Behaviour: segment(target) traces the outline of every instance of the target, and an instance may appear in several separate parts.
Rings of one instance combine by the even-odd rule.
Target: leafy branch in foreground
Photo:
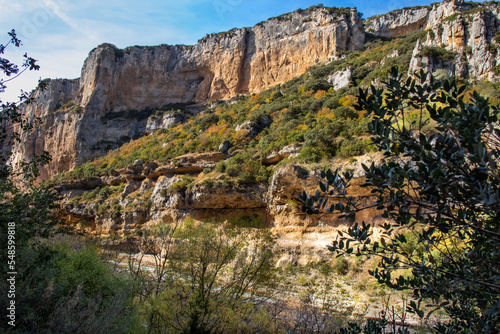
[[[35,126],[41,122],[40,118],[30,119],[22,115],[22,106],[32,102],[32,97],[23,91],[17,102],[2,103],[0,99],[0,238],[2,245],[6,245],[8,224],[16,223],[16,246],[21,247],[34,238],[48,235],[56,220],[52,214],[57,196],[45,186],[36,184],[36,180],[39,175],[38,167],[50,162],[50,156],[45,152],[40,155],[33,155],[29,161],[21,161],[17,163],[12,161],[12,147],[21,141],[23,136],[30,132]],[[0,79],[0,94],[6,90],[6,83],[18,77],[27,70],[38,70],[39,66],[34,59],[25,54],[23,62],[20,67],[6,58],[0,57],[0,70],[5,77]],[[8,46],[20,47],[21,43],[14,30],[8,33],[10,38],[8,43],[0,45],[0,55],[4,54]],[[2,252],[0,258],[4,258],[8,252]],[[40,83],[39,87],[43,90],[44,84]],[[1,262],[6,266],[6,261]]]
[[[446,323],[435,325],[434,330],[439,333],[466,332],[489,333],[500,326],[500,178],[498,166],[500,155],[500,130],[497,123],[499,109],[477,93],[464,94],[466,88],[453,81],[438,82],[431,76],[421,72],[405,80],[397,69],[392,69],[384,89],[371,88],[359,91],[357,109],[366,111],[372,118],[369,127],[373,142],[386,156],[382,165],[363,166],[366,178],[364,186],[372,189],[373,203],[367,206],[360,198],[349,196],[347,190],[353,177],[350,173],[326,170],[322,174],[323,181],[315,195],[301,194],[299,198],[303,204],[303,211],[312,214],[340,212],[344,217],[355,218],[356,213],[375,206],[386,220],[381,226],[381,237],[374,238],[374,227],[364,222],[356,223],[348,229],[347,235],[340,232],[338,237],[328,249],[338,254],[377,255],[381,258],[378,268],[370,272],[379,282],[396,289],[412,289],[415,300],[410,303],[409,310],[426,319],[437,309],[444,308],[451,319]],[[394,277],[394,272],[403,268],[410,269],[411,274]],[[422,301],[428,301],[433,308],[425,316]],[[430,122],[437,124],[433,130],[426,130]],[[410,119],[409,114],[419,115]]]

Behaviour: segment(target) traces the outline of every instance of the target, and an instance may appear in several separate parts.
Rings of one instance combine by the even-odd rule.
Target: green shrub
[[[338,275],[346,275],[349,270],[349,265],[350,267],[349,261],[344,257],[339,257],[335,259],[335,261],[332,266],[332,270]]]
[[[449,51],[443,48],[439,47],[428,46],[424,46],[419,54],[424,57],[428,57],[440,60],[444,62],[448,61],[452,61],[455,58],[456,54],[455,52]]]
[[[80,197],[80,200],[87,202],[93,201],[93,200],[97,198],[97,197],[100,192],[100,188],[98,187],[91,191],[87,191],[83,193]]]
[[[324,151],[310,146],[307,146],[302,148],[299,154],[299,160],[306,162],[319,162],[328,158],[328,157]]]
[[[265,228],[266,226],[264,218],[260,215],[254,214],[256,215],[246,216],[242,215],[241,213],[236,216],[232,218],[228,219],[228,223],[229,223],[231,227],[248,228]]]
[[[109,186],[106,186],[100,189],[98,197],[102,199],[105,199],[111,195],[111,191]]]
[[[228,176],[235,177],[240,175],[242,168],[242,166],[240,165],[234,164],[230,164],[230,165],[226,167],[226,173]]]
[[[123,210],[121,205],[117,203],[112,206],[113,212],[111,216],[115,220],[120,218]]]
[[[98,216],[101,216],[106,213],[110,206],[108,203],[103,203],[99,205],[96,212]]]
[[[218,162],[215,168],[215,171],[219,173],[224,173],[226,169],[225,161],[222,160]]]
[[[494,34],[493,40],[498,44],[500,44],[500,30],[496,31],[495,36]]]
[[[319,271],[320,273],[326,277],[327,277],[332,274],[330,273],[333,271],[332,267],[328,264],[326,263],[324,263],[320,266]]]
[[[71,249],[68,244],[44,245],[39,245],[23,249],[18,255],[18,261],[23,264],[17,268],[18,272],[16,283],[16,331],[26,333],[121,333],[141,331],[136,310],[133,304],[133,299],[137,290],[126,272],[120,273],[113,271],[112,267],[104,263],[97,249],[90,247]],[[6,295],[8,289],[6,280],[1,280],[0,285],[0,291]],[[7,321],[0,323],[0,328],[6,330]],[[3,310],[7,308],[4,302],[5,298],[0,302]],[[5,311],[1,310],[2,317],[6,318]]]
[[[253,152],[247,151],[248,152],[239,153],[227,161],[225,163],[225,171],[227,175],[233,177],[237,177],[237,184],[244,184],[263,183],[267,182],[269,178],[272,173],[272,169],[269,168],[262,165],[261,161],[253,158]]]
[[[371,141],[368,139],[361,139],[363,140],[355,139],[347,140],[342,142],[341,146],[338,152],[338,156],[344,158],[350,158],[350,157],[362,155],[372,150]]]
[[[69,101],[69,102],[63,105],[59,108],[57,109],[62,110],[68,109],[74,106],[75,106],[75,105],[74,101]]]
[[[307,91],[329,90],[328,89],[332,86],[324,79],[315,79],[308,81],[304,86],[304,90]]]
[[[345,106],[341,106],[333,110],[335,117],[337,117],[339,119],[346,119],[351,118],[349,119],[354,119],[358,118],[358,113],[354,110],[351,108]]]
[[[493,55],[496,55],[498,51],[498,45],[493,44],[491,43],[487,43],[485,49],[487,51]]]
[[[176,193],[180,193],[185,191],[193,186],[194,184],[195,179],[192,177],[187,175],[183,175],[185,176],[182,176],[181,180],[175,183],[171,186],[171,190]]]

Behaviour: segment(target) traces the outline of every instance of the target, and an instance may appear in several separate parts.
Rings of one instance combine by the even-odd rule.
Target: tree
[[[43,185],[36,185],[36,179],[39,174],[38,167],[50,161],[50,156],[45,152],[38,156],[34,156],[29,160],[15,164],[11,161],[13,144],[20,142],[22,137],[33,129],[42,120],[38,118],[30,120],[22,115],[23,106],[32,102],[32,98],[26,92],[21,92],[18,102],[9,102],[3,103],[0,99],[0,237],[2,249],[6,249],[9,242],[19,248],[26,244],[35,237],[46,236],[50,233],[56,221],[52,214],[57,196],[50,189]],[[26,71],[38,70],[39,66],[34,59],[25,54],[21,68],[6,58],[0,57],[0,68],[6,78],[0,79],[0,93],[5,91],[7,83],[17,78]],[[3,55],[8,46],[20,47],[21,43],[14,30],[8,33],[10,39],[8,43],[0,46],[0,55]],[[8,252],[2,252],[0,256],[2,267],[6,265],[5,257]],[[15,231],[15,240],[11,239],[7,241],[9,230],[11,234]],[[44,83],[40,81],[39,88],[44,89]]]
[[[339,255],[348,254],[380,256],[378,268],[370,272],[379,282],[400,290],[412,290],[414,298],[408,309],[426,320],[437,308],[443,308],[449,316],[449,322],[433,326],[437,333],[493,333],[500,325],[500,178],[498,165],[500,161],[500,131],[497,124],[499,109],[474,91],[466,95],[466,88],[455,81],[438,81],[422,72],[406,79],[396,69],[392,69],[384,89],[371,88],[359,91],[357,109],[366,111],[371,118],[369,129],[373,143],[386,155],[382,165],[363,166],[366,178],[364,186],[372,188],[373,203],[367,206],[346,192],[354,175],[326,169],[322,172],[321,190],[312,195],[305,193],[300,195],[304,211],[311,214],[340,212],[346,218],[355,219],[355,214],[368,208],[377,208],[388,221],[381,226],[382,234],[379,240],[373,238],[374,227],[364,222],[356,223],[348,229],[347,235],[341,233],[329,249]],[[391,273],[400,268],[407,268],[412,275],[394,277]],[[425,301],[432,305],[432,309],[423,307]]]
[[[10,103],[0,103],[0,256],[1,267],[0,294],[0,315],[3,320],[0,324],[1,332],[46,333],[95,333],[99,332],[114,333],[140,332],[141,328],[136,321],[133,303],[135,292],[125,274],[114,272],[111,267],[104,263],[96,250],[88,247],[76,249],[45,238],[51,236],[57,221],[53,211],[56,207],[58,197],[53,190],[42,184],[35,184],[39,174],[38,167],[48,162],[51,158],[46,152],[19,163],[13,163],[11,148],[40,123],[41,119],[30,120],[22,114],[25,106],[33,101],[32,96],[22,92],[18,102]],[[40,69],[34,59],[25,55],[21,68],[5,58],[0,57],[0,68],[7,79],[0,79],[0,93],[5,91],[8,82],[19,77],[24,71]],[[8,46],[20,47],[21,43],[13,29],[9,34],[11,40],[5,45],[0,45],[1,56]],[[44,89],[44,83],[40,82],[39,89]]]
[[[262,294],[270,274],[273,251],[273,240],[267,233],[229,228],[208,223],[196,225],[192,219],[186,219],[182,226],[176,228],[161,224],[145,234],[142,251],[153,255],[154,265],[150,273],[141,265],[142,257],[137,261],[132,261],[130,267],[143,290],[141,299],[144,322],[151,333],[173,332],[178,333],[199,333],[254,332],[265,331],[270,321],[257,306],[267,299]]]

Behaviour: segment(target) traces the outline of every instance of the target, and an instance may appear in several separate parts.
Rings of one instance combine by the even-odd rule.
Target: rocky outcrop
[[[238,216],[245,217],[257,217],[268,226],[283,230],[304,231],[311,228],[315,229],[328,230],[342,225],[346,222],[334,215],[318,216],[305,215],[301,212],[297,202],[297,196],[304,191],[313,192],[318,188],[319,170],[310,171],[299,165],[289,165],[278,168],[268,184],[246,184],[242,185],[219,174],[162,173],[164,166],[152,166],[139,160],[122,170],[114,178],[104,177],[88,180],[66,182],[58,186],[58,190],[65,198],[64,208],[66,220],[72,223],[84,221],[93,223],[83,225],[88,232],[96,234],[128,234],[134,229],[160,222],[169,223],[182,221],[188,215],[197,219],[230,220]],[[330,167],[353,171],[357,178],[352,187],[352,194],[368,200],[371,196],[369,189],[359,187],[364,171],[360,164],[381,163],[381,156],[365,156],[356,161],[339,163]],[[220,152],[199,154],[191,154],[180,158],[187,171],[202,163],[215,162],[224,157]],[[377,213],[371,212],[357,218],[372,222],[376,221]],[[120,179],[121,183],[112,181]]]
[[[407,8],[369,18],[365,24],[366,31],[375,35],[392,38],[420,30],[428,30],[427,37],[416,45],[409,69],[409,74],[422,69],[431,72],[442,70],[450,76],[468,77],[494,80],[499,74],[493,70],[500,64],[500,55],[497,51],[500,44],[500,38],[494,36],[499,31],[500,21],[500,5],[495,2],[480,3],[468,2],[461,0],[450,0],[439,3],[435,3],[428,7],[419,7]]]
[[[277,152],[273,152],[267,156],[263,159],[262,158],[262,163],[265,165],[271,165],[276,164],[286,158],[291,157],[298,156],[302,148],[301,146],[290,145],[283,147],[281,150]]]
[[[350,83],[352,79],[352,67],[349,67],[344,70],[336,72],[329,76],[327,80],[332,85],[335,90],[338,90],[342,88],[347,87]]]
[[[500,64],[500,55],[497,51],[500,45],[500,39],[498,35],[500,24],[499,15],[500,5],[492,3],[483,6],[479,4],[463,3],[459,1],[450,1],[439,4],[434,4],[430,12],[427,24],[428,33],[425,39],[416,44],[409,69],[409,73],[422,69],[431,72],[442,70],[446,71],[449,76],[468,77],[479,79],[493,79],[495,76],[494,67]]]
[[[365,24],[366,32],[377,36],[388,37],[395,37],[399,35],[407,34],[418,30],[425,29],[428,21],[431,10],[431,7],[419,6],[418,7],[406,8],[393,11],[389,13],[368,18]]]
[[[172,113],[165,113],[158,115],[152,115],[147,119],[145,131],[147,134],[151,134],[160,129],[167,129],[179,123],[185,122],[186,117],[180,113],[170,112]]]
[[[444,0],[446,1],[433,3],[429,6],[423,6],[409,7],[392,11],[386,14],[379,15],[368,18],[365,23],[365,31],[376,36],[391,38],[421,30],[425,30],[437,28],[447,21],[452,17],[462,13],[467,15],[476,11],[486,11],[494,15],[497,19],[500,18],[498,5],[494,2],[477,3],[460,0]]]
[[[267,20],[251,28],[234,29],[223,33],[207,35],[194,46],[168,45],[119,49],[109,44],[103,44],[91,51],[83,66],[80,78],[75,80],[50,80],[46,90],[33,92],[34,101],[26,110],[27,118],[42,117],[46,122],[14,149],[14,160],[19,161],[43,150],[48,151],[54,159],[50,165],[41,172],[43,180],[59,172],[67,171],[85,162],[102,155],[139,135],[170,126],[179,120],[179,115],[168,114],[149,118],[154,111],[173,103],[205,102],[211,99],[227,99],[239,94],[255,93],[284,82],[304,73],[310,66],[336,58],[340,51],[361,49],[364,42],[364,32],[361,18],[355,9],[349,10],[316,7],[309,10],[298,11]],[[68,103],[72,104],[71,108],[60,108]]]

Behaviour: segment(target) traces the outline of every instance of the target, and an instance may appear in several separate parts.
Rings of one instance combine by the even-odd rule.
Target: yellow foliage
[[[253,111],[257,109],[262,105],[258,104],[257,104],[253,107],[252,107],[251,111]]]
[[[357,101],[357,99],[355,96],[351,95],[346,95],[348,96],[344,96],[339,99],[339,103],[343,106],[350,107],[354,105]]]
[[[182,139],[186,138],[188,134],[185,132],[181,131],[178,136],[178,139]]]
[[[333,113],[331,109],[326,107],[322,107],[318,112],[318,117],[324,117],[330,119],[335,119],[334,113]]]
[[[250,103],[254,103],[261,100],[262,98],[259,94],[256,94],[252,95],[249,101]]]
[[[308,126],[304,124],[301,124],[297,126],[297,130],[302,131],[306,131],[308,128]]]
[[[431,254],[435,260],[448,261],[454,261],[460,258],[467,247],[468,239],[463,240],[455,236],[451,236],[440,232],[435,232],[432,237],[436,241],[433,246],[434,250],[431,250]]]
[[[241,141],[246,138],[248,134],[248,130],[247,129],[243,129],[234,133],[233,138],[237,141]]]
[[[224,121],[224,123],[216,125],[213,125],[206,130],[204,134],[204,135],[208,136],[217,135],[222,135],[228,127],[228,126]]]
[[[108,164],[109,165],[113,165],[117,163],[117,162],[116,158],[113,157],[109,159]]]
[[[182,130],[182,126],[184,125],[180,124],[176,126],[172,128],[171,127],[171,131],[175,131],[180,132]]]
[[[280,111],[274,112],[270,115],[272,119],[276,119],[278,120],[282,115],[284,113],[290,110],[287,108],[285,108],[281,110]]]
[[[317,99],[319,99],[323,97],[327,94],[327,92],[323,90],[319,90],[315,93],[314,97]]]

